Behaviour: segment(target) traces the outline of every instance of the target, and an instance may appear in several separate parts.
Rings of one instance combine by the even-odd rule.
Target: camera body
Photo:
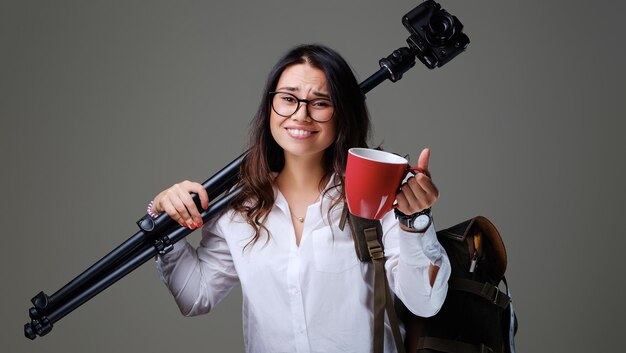
[[[403,24],[412,35],[406,40],[411,49],[419,60],[430,69],[442,66],[456,56],[465,50],[469,43],[469,37],[462,33],[463,26],[459,20],[442,8],[439,4],[432,0],[427,0],[402,17]]]

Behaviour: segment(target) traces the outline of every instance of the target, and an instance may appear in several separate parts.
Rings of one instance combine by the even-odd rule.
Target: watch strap
[[[410,215],[405,214],[396,208],[394,210],[396,217],[401,224],[416,231],[420,232],[424,232],[432,223],[431,208],[428,208]],[[428,215],[429,219],[428,225],[423,229],[416,229],[414,226],[414,222],[418,216],[422,215]]]

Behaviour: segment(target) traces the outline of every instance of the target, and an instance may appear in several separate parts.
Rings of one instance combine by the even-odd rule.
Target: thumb
[[[426,148],[422,150],[418,159],[418,169],[425,174],[430,177],[430,173],[428,167],[430,156],[430,148]]]

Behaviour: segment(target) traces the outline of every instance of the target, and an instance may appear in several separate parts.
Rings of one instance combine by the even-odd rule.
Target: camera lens
[[[438,46],[443,46],[454,36],[455,32],[455,23],[454,19],[451,15],[446,12],[439,12],[431,17],[429,23],[428,28],[429,30],[427,34],[428,39],[431,44]]]

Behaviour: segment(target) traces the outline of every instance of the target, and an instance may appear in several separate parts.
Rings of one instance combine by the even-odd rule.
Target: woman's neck
[[[288,190],[314,191],[319,191],[321,184],[326,173],[323,167],[321,157],[317,158],[289,157],[286,156],[285,160],[285,164],[283,168],[276,178],[277,185],[281,191]]]

